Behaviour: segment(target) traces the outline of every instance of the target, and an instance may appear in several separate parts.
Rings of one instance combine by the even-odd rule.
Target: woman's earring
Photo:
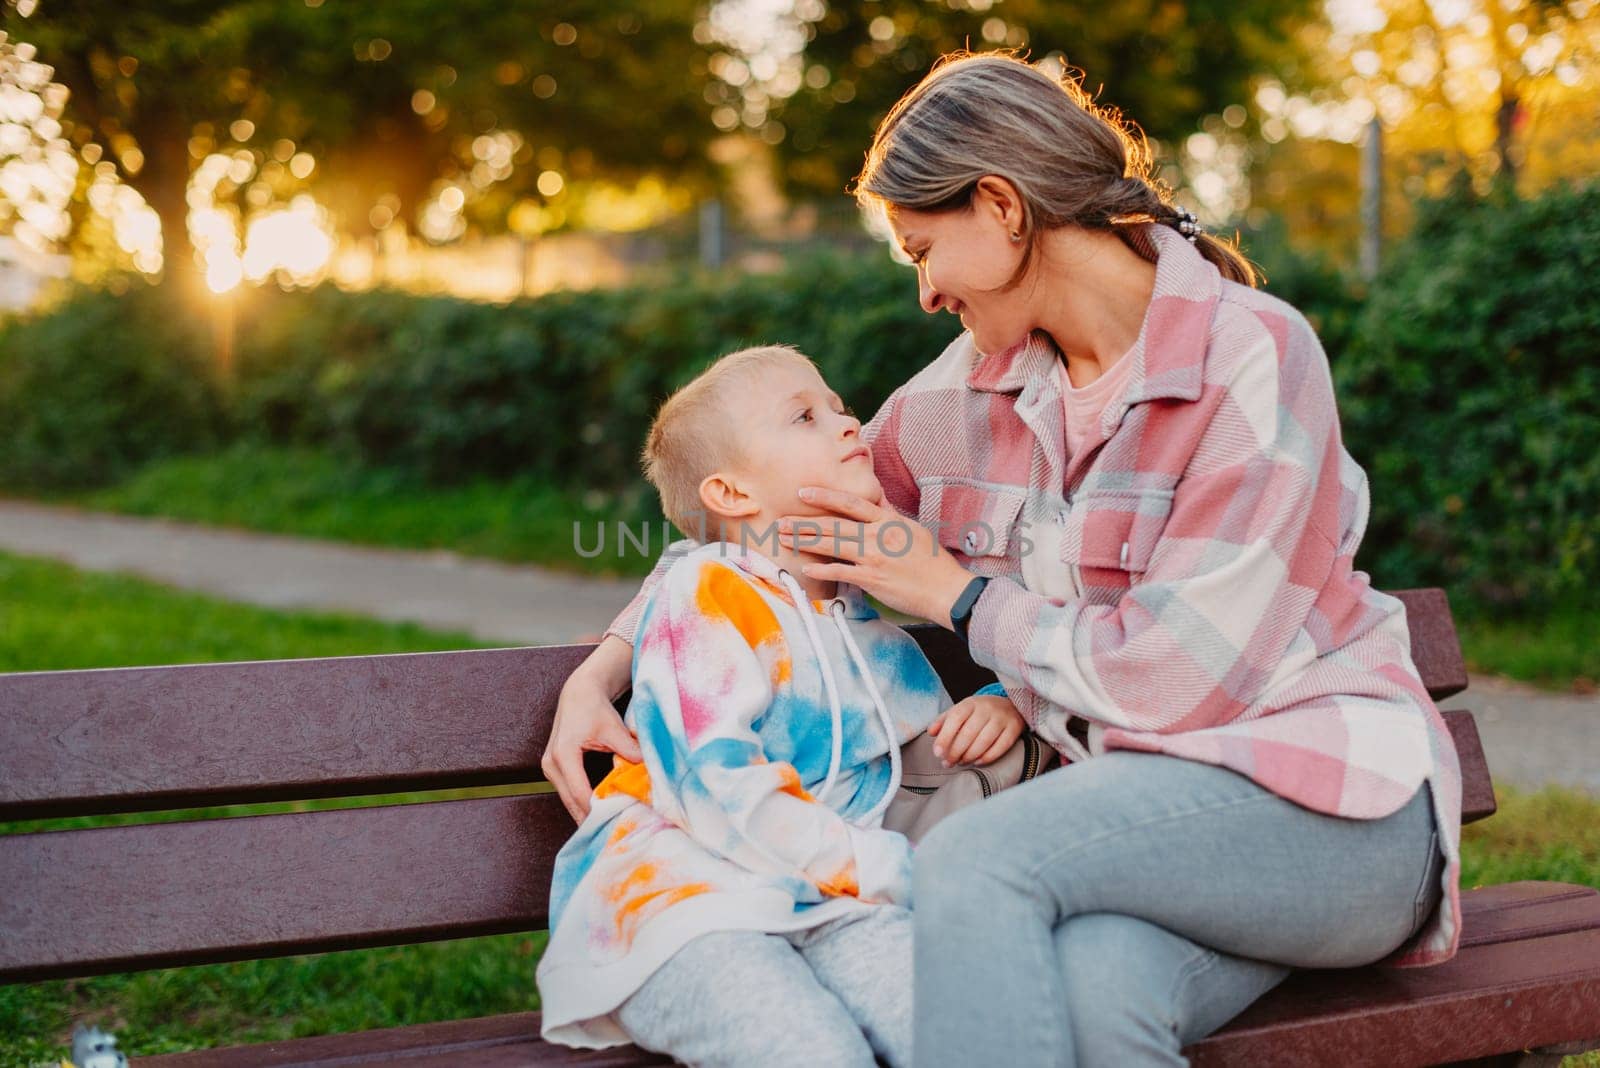
[[[1017,244],[1021,242],[1021,234],[1015,230],[1010,233],[1010,240],[1013,244]]]

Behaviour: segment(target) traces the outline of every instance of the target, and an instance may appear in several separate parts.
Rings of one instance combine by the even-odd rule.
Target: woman
[[[1066,767],[952,816],[919,846],[915,874],[917,1063],[1182,1064],[1181,1047],[1211,1033],[1297,967],[1435,963],[1453,956],[1459,936],[1459,772],[1449,733],[1411,664],[1403,607],[1352,567],[1368,513],[1365,475],[1343,450],[1326,360],[1312,330],[1294,309],[1254,289],[1250,266],[1152,186],[1146,145],[1082,93],[1009,56],[949,56],[900,101],[878,129],[856,196],[885,210],[896,240],[917,266],[922,308],[958,314],[968,331],[891,397],[864,432],[886,494],[882,505],[823,490],[807,500],[865,526],[864,537],[823,538],[811,575],[855,583],[893,608],[941,623],[966,637],[975,661],[994,669],[1029,724],[1070,761]],[[575,812],[588,789],[576,757],[584,747],[634,751],[606,701],[627,685],[627,645],[637,599],[565,690],[544,768]],[[883,533],[913,515],[911,551]]]

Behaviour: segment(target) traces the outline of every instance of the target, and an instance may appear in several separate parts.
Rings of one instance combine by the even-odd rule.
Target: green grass
[[[1600,632],[1600,611],[1588,607],[1559,607],[1537,620],[1497,618],[1486,613],[1462,612],[1457,624],[1465,658],[1473,670],[1502,675],[1551,689],[1593,692],[1600,683],[1600,643],[1593,637]]]
[[[135,1060],[143,1055],[538,1009],[533,973],[546,936],[539,932],[385,948],[0,987],[0,1065],[20,1065],[57,1060],[64,1056],[73,1023],[96,1024],[117,1034],[120,1048]]]
[[[482,481],[459,487],[433,487],[402,474],[350,465],[315,451],[241,445],[214,456],[181,458],[152,464],[121,485],[74,496],[74,504],[111,511],[407,549],[445,549],[469,555],[536,564],[593,575],[642,575],[650,570],[661,543],[662,526],[658,514],[647,523],[614,498],[600,492],[586,497],[526,481],[502,482]],[[631,549],[619,557],[615,540],[616,520],[628,521],[636,539],[650,533],[649,555]],[[581,543],[587,551],[596,547],[597,523],[605,524],[605,552],[587,557],[574,550],[574,522],[581,523]]]
[[[487,646],[466,634],[433,631],[416,625],[378,622],[354,616],[280,611],[237,605],[207,596],[186,593],[123,575],[87,573],[53,562],[0,553],[0,671],[50,670],[137,665],[412,652]]]
[[[1496,787],[1498,811],[1490,818],[1462,828],[1462,886],[1470,887],[1526,880],[1547,880],[1587,885],[1600,889],[1600,798],[1572,789],[1552,786],[1536,792]]]

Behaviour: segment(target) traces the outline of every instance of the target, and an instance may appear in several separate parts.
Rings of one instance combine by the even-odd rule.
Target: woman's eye
[[[811,409],[803,409],[796,417],[795,421],[809,420],[811,417]]]

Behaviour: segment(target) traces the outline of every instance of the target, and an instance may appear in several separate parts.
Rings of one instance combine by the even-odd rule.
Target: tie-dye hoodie
[[[644,764],[620,762],[596,790],[590,813],[556,859],[550,903],[550,941],[538,970],[546,1040],[597,1048],[628,1041],[610,1014],[674,953],[701,933],[737,929],[775,933],[806,929],[872,903],[909,903],[910,845],[902,835],[881,828],[881,817],[899,783],[899,745],[921,733],[951,702],[913,638],[872,611],[859,589],[842,583],[831,601],[808,601],[796,581],[763,554],[715,541],[677,561],[653,595],[637,630],[627,722],[640,741]]]

